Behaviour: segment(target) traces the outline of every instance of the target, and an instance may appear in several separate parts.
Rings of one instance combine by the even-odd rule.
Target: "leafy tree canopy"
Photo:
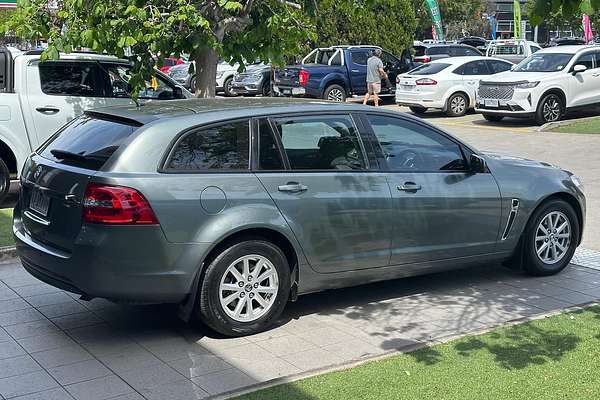
[[[484,35],[483,31],[486,25],[481,18],[481,13],[487,9],[484,0],[438,0],[441,15],[443,24],[447,31],[447,39],[456,39],[462,37],[462,31],[467,32],[471,35]],[[416,35],[419,39],[430,36],[432,20],[424,0],[413,0],[414,7],[417,19],[417,26]]]
[[[547,19],[555,19],[557,15],[567,21],[568,21],[582,14],[594,15],[595,13],[600,12],[600,0],[534,0],[528,11],[530,20],[533,25],[539,25]]]

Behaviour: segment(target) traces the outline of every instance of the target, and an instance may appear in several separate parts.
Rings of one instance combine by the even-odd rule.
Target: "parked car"
[[[523,39],[512,39],[508,40],[499,40],[491,41],[488,45],[486,53],[487,57],[493,57],[505,59],[516,64],[520,62],[541,49],[541,48],[537,43]]]
[[[9,189],[11,178],[16,178],[27,156],[62,126],[88,109],[119,104],[133,104],[130,97],[128,84],[130,65],[128,61],[109,56],[86,53],[61,54],[59,61],[40,61],[41,51],[28,52],[14,57],[9,49],[0,47],[0,202]],[[153,100],[165,100],[192,97],[190,93],[166,76],[157,71],[155,80],[147,83],[147,89],[139,94],[140,101]]]
[[[232,84],[232,89],[237,95],[250,96],[258,95],[267,96],[271,96],[271,83],[272,69],[271,65],[260,63],[248,67],[245,72],[237,73],[234,77]]]
[[[571,37],[561,37],[563,38],[558,38],[554,41],[554,45],[556,46],[575,45],[585,45],[586,43],[584,39],[583,38]]]
[[[232,65],[225,61],[220,61],[217,66],[216,81],[216,93],[222,93],[227,97],[232,97],[236,95],[232,88],[233,78],[240,68],[240,64],[236,63]],[[195,91],[196,83],[196,72],[190,73],[190,63],[174,66],[169,71],[169,76],[189,90]],[[195,71],[195,66],[193,70]]]
[[[419,46],[414,46],[414,61],[420,63],[425,63],[444,58],[466,56],[479,56],[484,55],[474,47],[463,44],[436,44],[430,45],[424,44]]]
[[[557,46],[541,50],[522,62],[512,70],[481,81],[478,91],[476,110],[482,113],[485,118],[491,121],[498,121],[506,116],[532,118],[539,124],[560,120],[569,109],[593,106],[600,103],[600,49],[596,46]]]
[[[372,46],[336,46],[325,48],[317,48],[310,52],[302,61],[300,65],[287,66],[282,69],[275,69],[273,91],[275,95],[286,96],[316,98],[339,102],[344,102],[348,96],[363,96],[367,91],[366,77],[367,71],[367,61],[376,47]],[[394,96],[395,87],[395,79],[398,74],[412,69],[413,64],[408,50],[399,58],[384,50],[381,58],[389,77],[389,84],[383,81],[381,96],[385,98]]]
[[[484,55],[485,53],[487,48],[488,42],[485,38],[481,37],[473,36],[469,36],[461,38],[456,42],[459,44],[463,44],[471,46],[477,49],[483,53]]]
[[[482,153],[422,120],[401,113],[359,105],[274,98],[238,99],[196,99],[89,111],[57,133],[26,160],[13,228],[18,254],[25,269],[40,280],[90,299],[96,296],[129,303],[179,303],[181,316],[198,318],[217,331],[230,336],[252,334],[267,328],[277,320],[287,303],[301,294],[479,264],[486,265],[504,261],[533,275],[552,275],[566,267],[581,239],[585,214],[585,199],[579,179],[570,173],[546,163]]]
[[[174,66],[179,65],[186,64],[187,62],[188,61],[182,58],[169,57],[164,59],[162,64],[163,64],[159,69],[161,72],[166,73]]]
[[[439,109],[445,112],[450,117],[462,116],[470,109],[475,107],[477,88],[480,80],[497,73],[510,70],[513,64],[504,60],[479,56],[453,57],[439,60],[424,64],[405,74],[398,76],[396,87],[396,103],[403,106],[408,106],[415,114],[421,114],[430,109]]]

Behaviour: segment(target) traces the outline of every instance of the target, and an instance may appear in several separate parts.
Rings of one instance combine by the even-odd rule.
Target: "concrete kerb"
[[[564,120],[555,122],[550,122],[543,125],[535,129],[536,132],[546,132],[550,131],[555,128],[566,126],[576,123],[583,122],[590,120],[599,119],[598,115],[591,117],[587,117],[568,120]]]
[[[16,261],[17,256],[16,251],[16,247],[14,246],[7,246],[3,247],[0,247],[0,263],[3,263],[2,264]]]
[[[484,334],[501,327],[508,327],[521,324],[528,322],[547,318],[562,314],[586,309],[593,306],[600,305],[596,300],[585,304],[579,305],[535,315],[520,318],[505,322],[498,323],[491,326],[457,335],[448,335],[448,336],[412,344],[402,348],[388,351],[382,354],[347,363],[339,364],[317,369],[267,381],[246,387],[240,390],[235,390],[219,395],[208,397],[212,400],[224,400],[287,383],[289,383],[327,373],[346,370],[371,362],[383,360],[398,355],[413,352],[423,348],[445,343],[465,337],[476,336]]]

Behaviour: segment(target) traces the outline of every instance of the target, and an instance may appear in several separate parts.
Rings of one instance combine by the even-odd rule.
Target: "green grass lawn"
[[[563,126],[560,126],[551,130],[553,132],[570,133],[593,134],[600,134],[600,118],[596,118],[583,121],[575,122],[571,124]]]
[[[424,399],[447,400],[486,399],[501,400],[600,399],[600,306],[569,314],[565,314],[510,327],[500,328],[484,335],[468,337],[379,361],[367,363],[348,370],[330,373],[252,393],[237,400],[308,399],[346,400],[350,399],[369,400],[408,399],[420,400]]]
[[[12,232],[12,217],[13,209],[0,209],[0,247],[9,246],[14,245],[14,242]]]

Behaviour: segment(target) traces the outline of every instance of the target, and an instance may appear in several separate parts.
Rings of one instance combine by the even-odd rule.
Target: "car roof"
[[[120,59],[115,56],[101,54],[91,53],[61,53],[58,60],[81,61],[108,61],[128,63],[130,62],[124,59]],[[41,56],[41,51],[40,53],[36,52],[32,54],[28,52],[18,55],[19,58],[23,58],[27,61],[39,60]]]
[[[436,60],[430,62],[431,64],[440,63],[448,64],[453,65],[459,65],[470,61],[483,60],[495,60],[507,62],[509,61],[498,58],[482,56],[460,56],[458,57],[449,57]]]
[[[596,49],[600,50],[600,46],[594,45],[567,45],[563,46],[558,46],[545,48],[538,52],[549,53],[560,53],[575,54],[581,51],[591,49]]]

